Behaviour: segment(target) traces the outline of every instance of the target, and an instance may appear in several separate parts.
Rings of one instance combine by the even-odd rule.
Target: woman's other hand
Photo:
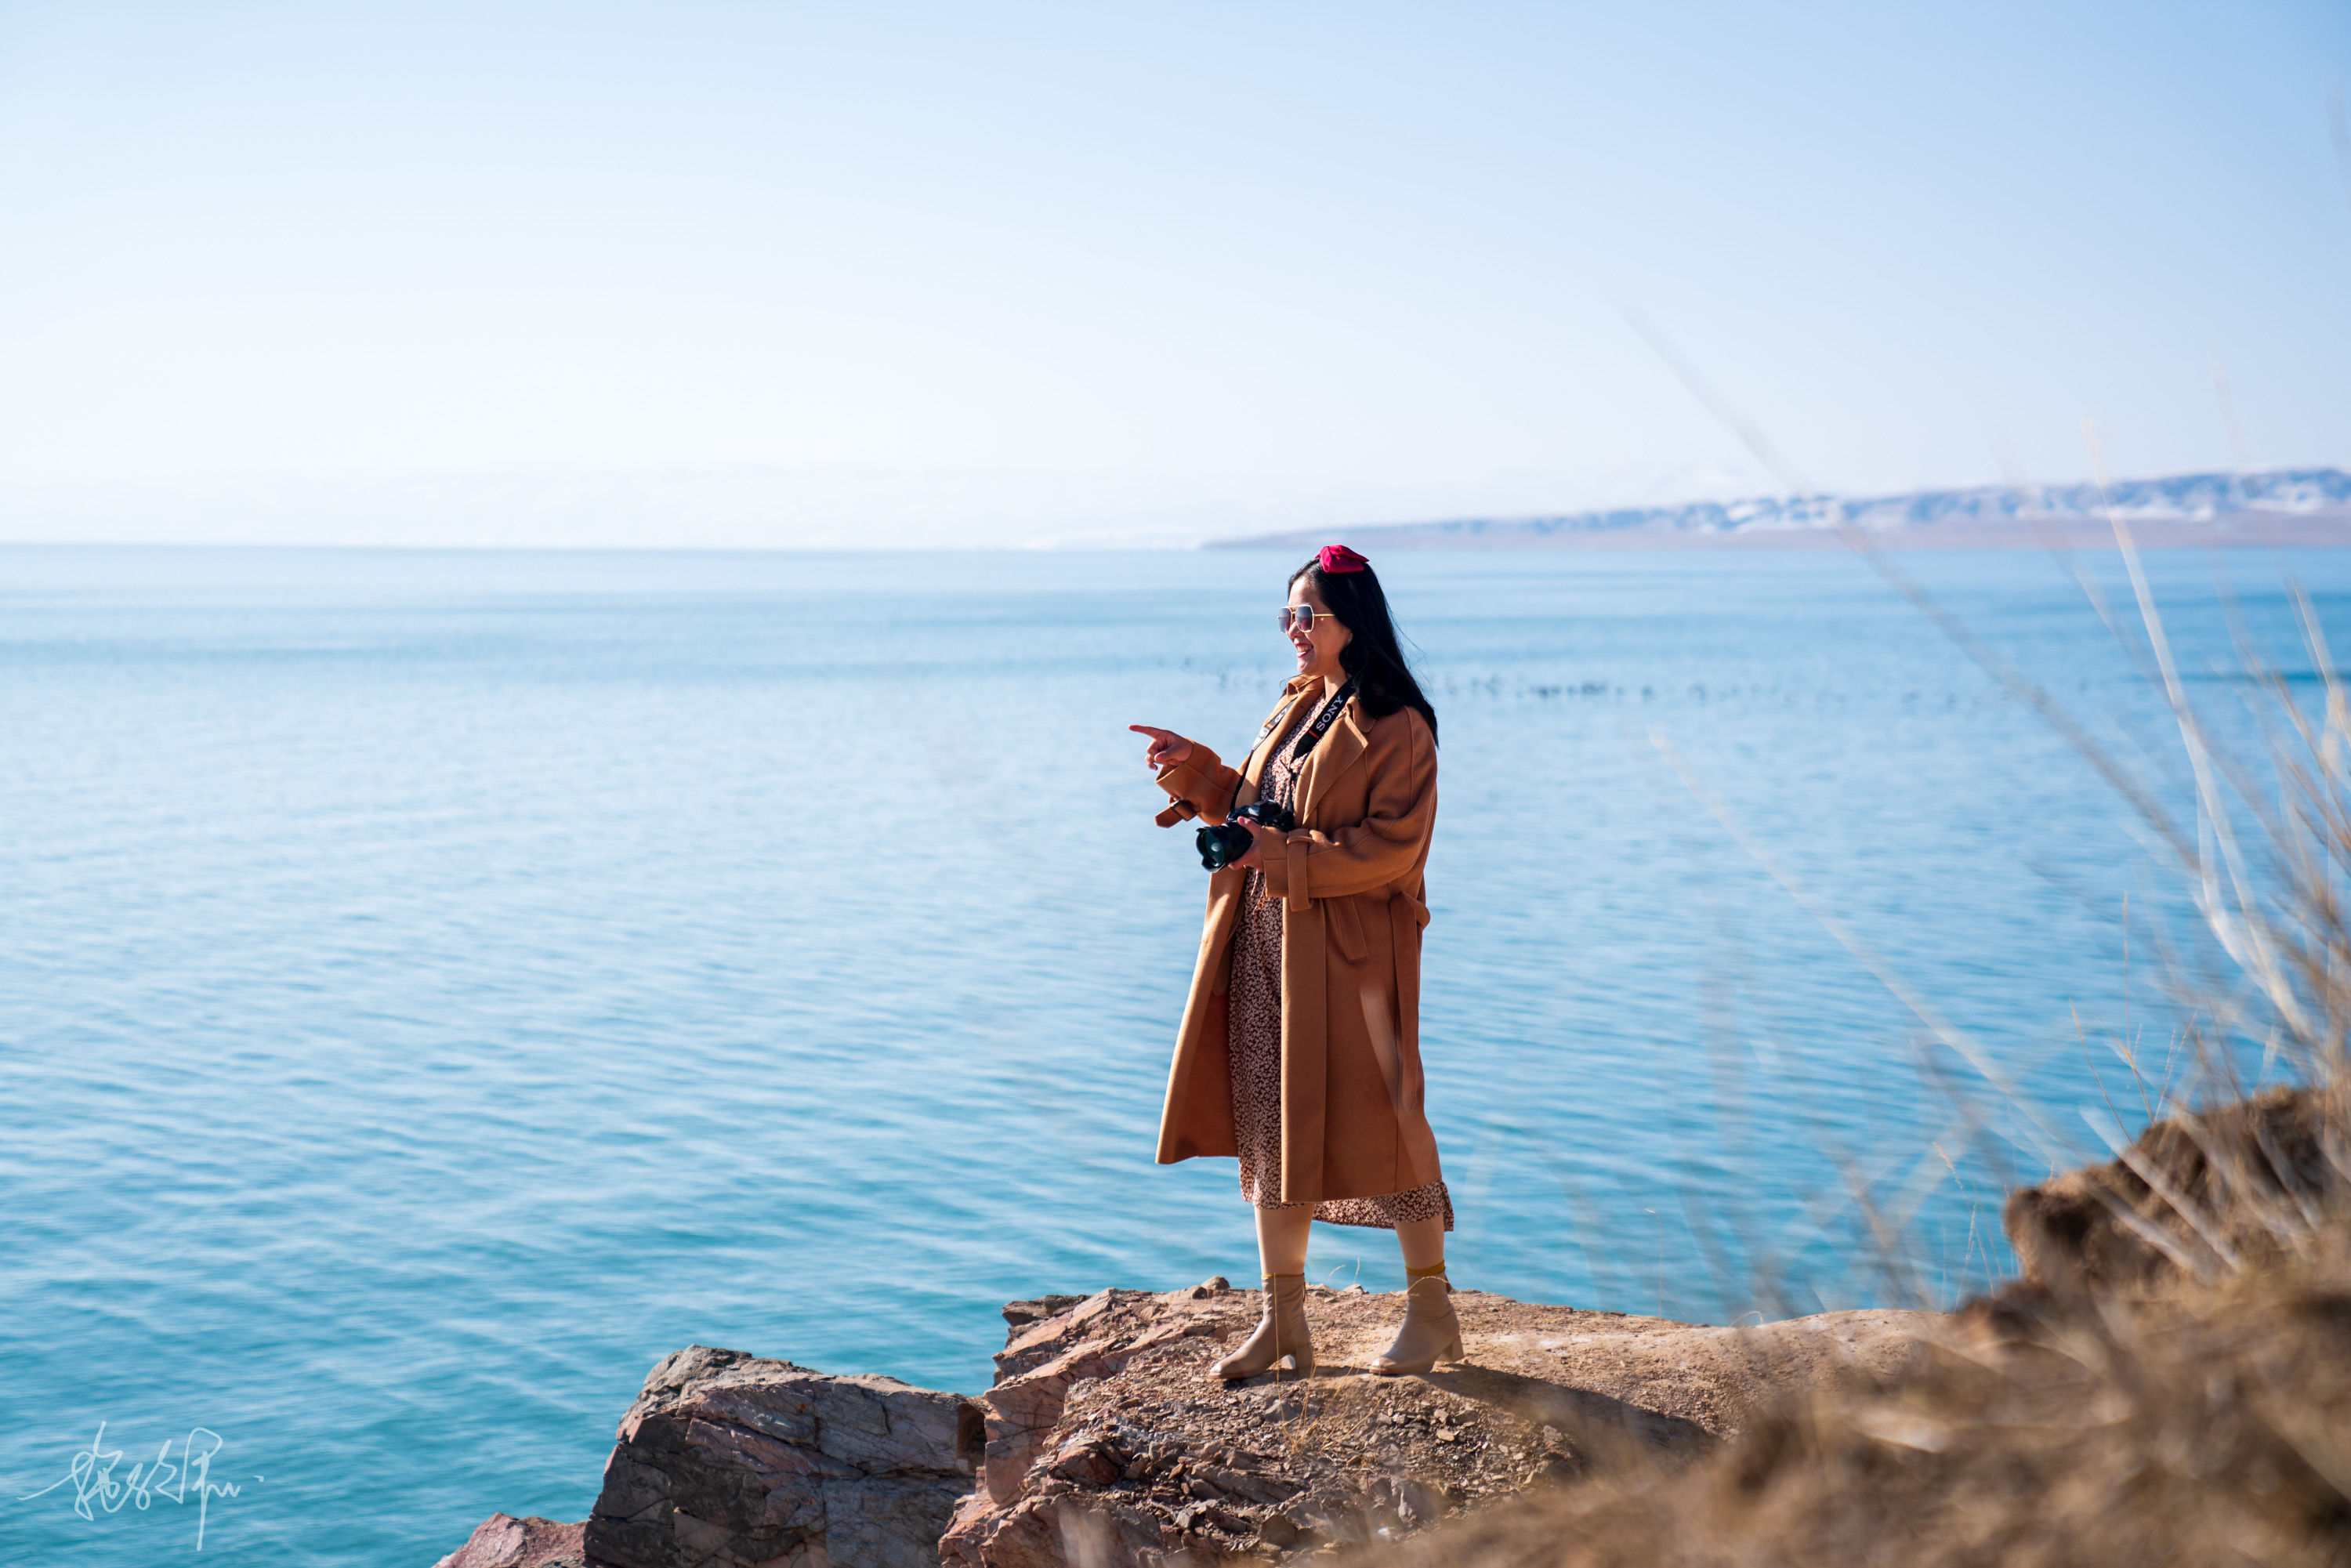
[[[1251,841],[1249,849],[1236,861],[1228,863],[1242,869],[1262,869],[1261,847],[1267,836],[1274,831],[1244,816],[1228,819],[1229,825],[1239,826],[1249,833]]]
[[[1149,737],[1150,742],[1144,761],[1155,772],[1185,760],[1191,753],[1192,742],[1170,730],[1140,725],[1130,725],[1130,730]]]

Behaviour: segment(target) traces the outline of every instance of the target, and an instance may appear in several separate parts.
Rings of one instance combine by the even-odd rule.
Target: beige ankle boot
[[[1300,1375],[1311,1372],[1314,1365],[1314,1351],[1304,1311],[1305,1290],[1304,1274],[1266,1275],[1264,1312],[1255,1332],[1239,1348],[1209,1365],[1210,1376],[1228,1381],[1249,1377],[1271,1368],[1286,1357]]]
[[[1375,1362],[1373,1370],[1383,1376],[1426,1373],[1440,1360],[1459,1361],[1464,1355],[1458,1319],[1449,1301],[1450,1284],[1441,1270],[1414,1278],[1406,1290],[1406,1315],[1394,1343]]]

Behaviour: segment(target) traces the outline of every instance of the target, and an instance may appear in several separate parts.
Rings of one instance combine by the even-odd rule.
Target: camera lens
[[[1212,872],[1222,870],[1246,854],[1251,842],[1248,831],[1228,823],[1197,829],[1196,841],[1204,868]]]

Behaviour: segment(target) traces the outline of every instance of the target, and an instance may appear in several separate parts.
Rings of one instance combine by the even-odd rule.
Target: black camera
[[[1212,872],[1221,870],[1247,855],[1253,841],[1249,831],[1228,821],[1223,824],[1198,828],[1196,840],[1204,867]],[[1234,810],[1230,816],[1256,822],[1260,826],[1281,833],[1296,830],[1297,823],[1290,810],[1275,800],[1262,800]]]

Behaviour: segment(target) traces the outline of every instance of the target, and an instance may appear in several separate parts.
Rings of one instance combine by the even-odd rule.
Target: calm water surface
[[[1185,832],[1162,831],[1132,720],[1177,727],[1230,753],[1253,735],[1288,664],[1271,617],[1290,559],[1252,554],[855,557],[0,549],[0,1541],[10,1562],[142,1566],[194,1554],[195,1496],[78,1519],[61,1478],[102,1420],[121,1476],[197,1426],[219,1435],[203,1552],[241,1564],[427,1565],[492,1510],[583,1518],[618,1416],[654,1359],[694,1341],[967,1390],[984,1388],[1005,1298],[1254,1272],[1230,1162],[1152,1166],[1157,1098],[1198,932],[1203,878]],[[1434,1116],[1459,1211],[1456,1281],[1534,1299],[1707,1318],[1893,1299],[1858,1251],[1846,1186],[1938,1177],[1915,1226],[1917,1280],[1947,1301],[2001,1271],[2000,1189],[2047,1169],[2046,1152],[1952,1130],[1913,1019],[1696,798],[1671,755],[1761,851],[2003,1062],[2085,1156],[2116,1071],[2095,1082],[2075,1026],[2162,1029],[2145,958],[2125,965],[2122,915],[2177,907],[2173,890],[2087,767],[1863,564],[1841,555],[1424,555],[1381,562],[1439,712],[1443,747],[1423,1030]],[[1906,559],[1944,601],[2168,789],[2178,743],[2125,652],[2050,557],[1980,554]],[[2151,559],[2184,667],[2201,679],[2233,662],[2221,573],[2253,638],[2300,671],[2280,573],[2300,578],[2340,644],[2351,641],[2351,553]],[[1394,1289],[1400,1272],[1384,1233],[1325,1230],[1313,1246],[1318,1277]],[[2203,680],[2217,712],[2241,713],[2237,685]]]

